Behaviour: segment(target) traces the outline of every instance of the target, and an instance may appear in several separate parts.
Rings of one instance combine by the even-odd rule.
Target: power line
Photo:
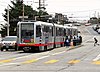
[[[5,7],[7,5],[1,5],[0,3],[0,6]]]
[[[9,2],[4,2],[0,1],[0,3],[4,3],[4,4]]]
[[[76,11],[72,11],[60,12],[61,13],[77,13],[88,12],[100,10],[100,9],[91,9],[93,10],[88,10]],[[48,12],[51,13],[58,13],[56,12]]]
[[[90,10],[86,10],[80,11],[75,11],[63,12],[64,13],[72,13],[83,12],[88,12],[93,11],[100,10],[100,9],[94,9]]]

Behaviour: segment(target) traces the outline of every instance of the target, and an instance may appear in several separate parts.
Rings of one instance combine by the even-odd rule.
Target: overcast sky
[[[86,18],[87,17],[98,16],[100,11],[100,0],[45,0],[46,7],[46,11],[50,13],[51,14],[57,13],[61,13],[69,16],[78,17]],[[4,13],[4,9],[7,8],[7,4],[10,4],[10,0],[0,0],[0,21],[4,20],[3,19],[2,17],[2,13]],[[36,9],[38,7],[38,3],[34,3],[34,2],[38,2],[40,0],[24,0],[24,3],[27,4],[32,5],[33,9]],[[33,2],[30,2],[31,1]]]

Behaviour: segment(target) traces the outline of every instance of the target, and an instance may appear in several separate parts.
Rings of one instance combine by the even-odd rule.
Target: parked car
[[[92,27],[94,31],[95,30],[96,31],[96,25]]]
[[[2,52],[5,48],[7,52],[9,48],[10,49],[15,49],[16,52],[17,48],[17,36],[6,36],[3,40],[2,38],[1,45],[1,50]]]
[[[90,23],[86,23],[85,26],[90,26],[92,24]]]
[[[98,34],[100,34],[100,29],[97,30]]]
[[[75,23],[74,26],[81,26],[81,24],[77,23]]]

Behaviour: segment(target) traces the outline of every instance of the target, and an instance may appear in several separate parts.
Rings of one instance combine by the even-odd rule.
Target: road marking
[[[92,65],[93,64],[95,64],[100,65],[100,59],[99,61],[100,57],[100,53],[98,56],[97,54],[97,57],[93,59]]]
[[[50,56],[48,55],[49,56],[45,56],[35,59],[28,60],[21,63],[22,64],[27,64],[31,63],[36,62],[41,59],[48,57]]]
[[[100,61],[95,61],[91,64],[95,64],[100,65]]]
[[[92,40],[92,38],[90,37],[85,41],[83,42],[86,43],[87,43],[87,42]]]
[[[92,60],[94,61],[98,61],[100,58],[100,54],[94,59]]]
[[[0,59],[0,64],[3,63],[12,62],[10,61],[15,60],[14,57],[13,59],[1,60]]]
[[[92,35],[90,31],[86,28],[86,29],[90,35]]]
[[[36,59],[38,60],[43,59],[49,57],[51,55],[46,55],[48,56],[44,56],[42,57]]]
[[[61,51],[63,52],[58,52],[51,55],[57,55],[65,52],[67,51]]]
[[[27,64],[32,63],[38,61],[37,59],[30,59],[32,60],[28,60],[21,63],[22,64]]]
[[[20,63],[8,63],[0,65],[1,66],[13,65],[18,65]]]
[[[46,62],[44,63],[46,64],[50,64],[58,62],[60,60],[50,60]]]
[[[78,63],[81,61],[79,60],[72,60],[67,63],[72,64]]]
[[[65,52],[67,51],[61,51],[63,52],[59,52],[52,54],[41,57],[34,59],[28,60],[23,62],[15,63],[8,63],[9,62],[13,61],[14,60],[25,58],[26,58],[33,55],[33,54],[25,56],[14,58],[10,59],[0,60],[0,64],[1,64],[3,65],[0,65],[1,66],[9,65],[18,64],[26,64],[38,61],[38,60],[43,59],[49,57],[53,55],[57,55]],[[51,60],[50,63],[54,63],[58,61],[59,60]],[[4,64],[2,63],[7,63],[9,64]],[[49,62],[48,61],[48,63],[49,63]]]

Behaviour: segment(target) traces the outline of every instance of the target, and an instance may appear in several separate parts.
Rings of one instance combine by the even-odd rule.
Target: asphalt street
[[[0,72],[100,72],[100,46],[94,46],[93,43],[94,45],[93,37],[96,36],[99,41],[100,39],[100,35],[99,35],[92,30],[92,26],[86,26],[88,27],[82,26],[80,26],[79,29],[81,32],[82,38],[83,36],[83,41],[82,45],[76,47],[72,46],[68,47],[64,47],[58,48],[51,50],[43,52],[29,53],[24,53],[21,51],[8,51],[0,52]],[[100,41],[99,42],[100,44]]]

